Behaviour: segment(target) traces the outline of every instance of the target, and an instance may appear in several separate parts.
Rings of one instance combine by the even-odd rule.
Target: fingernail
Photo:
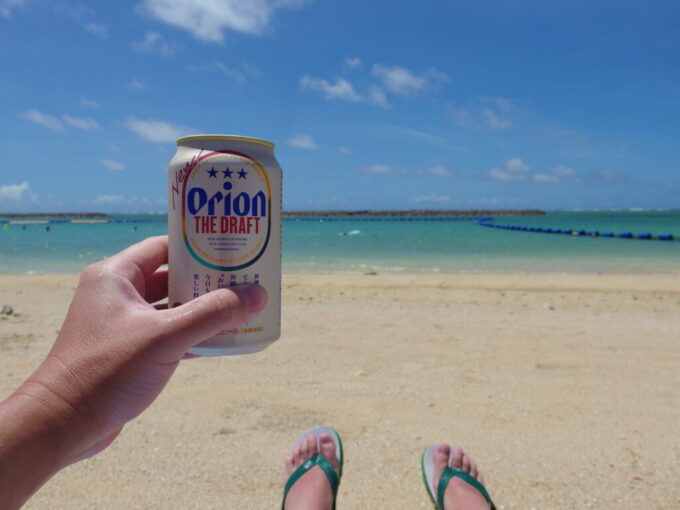
[[[257,313],[266,305],[267,299],[267,294],[265,289],[259,285],[251,285],[238,289],[237,292],[243,302],[248,313]]]

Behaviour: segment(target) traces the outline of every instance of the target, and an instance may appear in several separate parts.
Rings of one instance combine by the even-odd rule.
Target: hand
[[[83,272],[63,326],[53,347],[40,367],[0,408],[0,423],[19,424],[21,444],[31,444],[31,430],[49,446],[51,470],[57,470],[75,461],[95,454],[107,447],[121,431],[125,423],[142,413],[160,393],[188,349],[222,331],[248,321],[266,305],[266,291],[258,285],[235,290],[218,289],[173,309],[158,309],[150,304],[167,297],[167,271],[157,269],[167,261],[167,237],[156,237],[145,240],[107,259],[87,267]],[[12,440],[0,434],[0,447]],[[0,448],[0,483],[2,479],[2,449]]]

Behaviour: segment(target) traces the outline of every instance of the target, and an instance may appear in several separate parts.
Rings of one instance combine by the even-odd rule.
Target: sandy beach
[[[276,344],[260,354],[231,358],[199,359],[183,362],[164,393],[144,415],[126,427],[119,439],[104,453],[62,471],[24,507],[31,510],[160,509],[271,509],[280,506],[283,458],[300,432],[319,424],[335,426],[343,437],[346,458],[338,508],[399,509],[430,508],[420,476],[419,455],[428,444],[442,439],[465,447],[480,465],[498,509],[678,509],[680,501],[680,275],[487,275],[289,275],[284,278],[284,335]],[[0,396],[6,397],[44,358],[59,329],[78,278],[67,275],[4,276],[0,276],[0,305],[11,304],[17,315],[0,317]]]

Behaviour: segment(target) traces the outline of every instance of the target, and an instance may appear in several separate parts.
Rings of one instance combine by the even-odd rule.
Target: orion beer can
[[[262,285],[268,293],[268,303],[260,314],[247,323],[222,332],[193,348],[190,352],[199,355],[231,355],[253,353],[264,349],[280,337],[281,299],[281,187],[282,171],[274,156],[274,144],[262,139],[227,135],[196,135],[177,139],[178,150],[169,165],[168,229],[169,233],[169,306],[174,307],[218,288],[235,288],[249,284]]]

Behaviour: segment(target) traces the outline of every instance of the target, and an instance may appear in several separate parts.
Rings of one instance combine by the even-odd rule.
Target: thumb
[[[163,330],[164,344],[170,347],[178,353],[178,359],[189,349],[226,329],[232,328],[249,320],[264,308],[268,299],[265,289],[258,284],[230,289],[217,289],[192,300],[180,306],[161,311],[163,315]]]

